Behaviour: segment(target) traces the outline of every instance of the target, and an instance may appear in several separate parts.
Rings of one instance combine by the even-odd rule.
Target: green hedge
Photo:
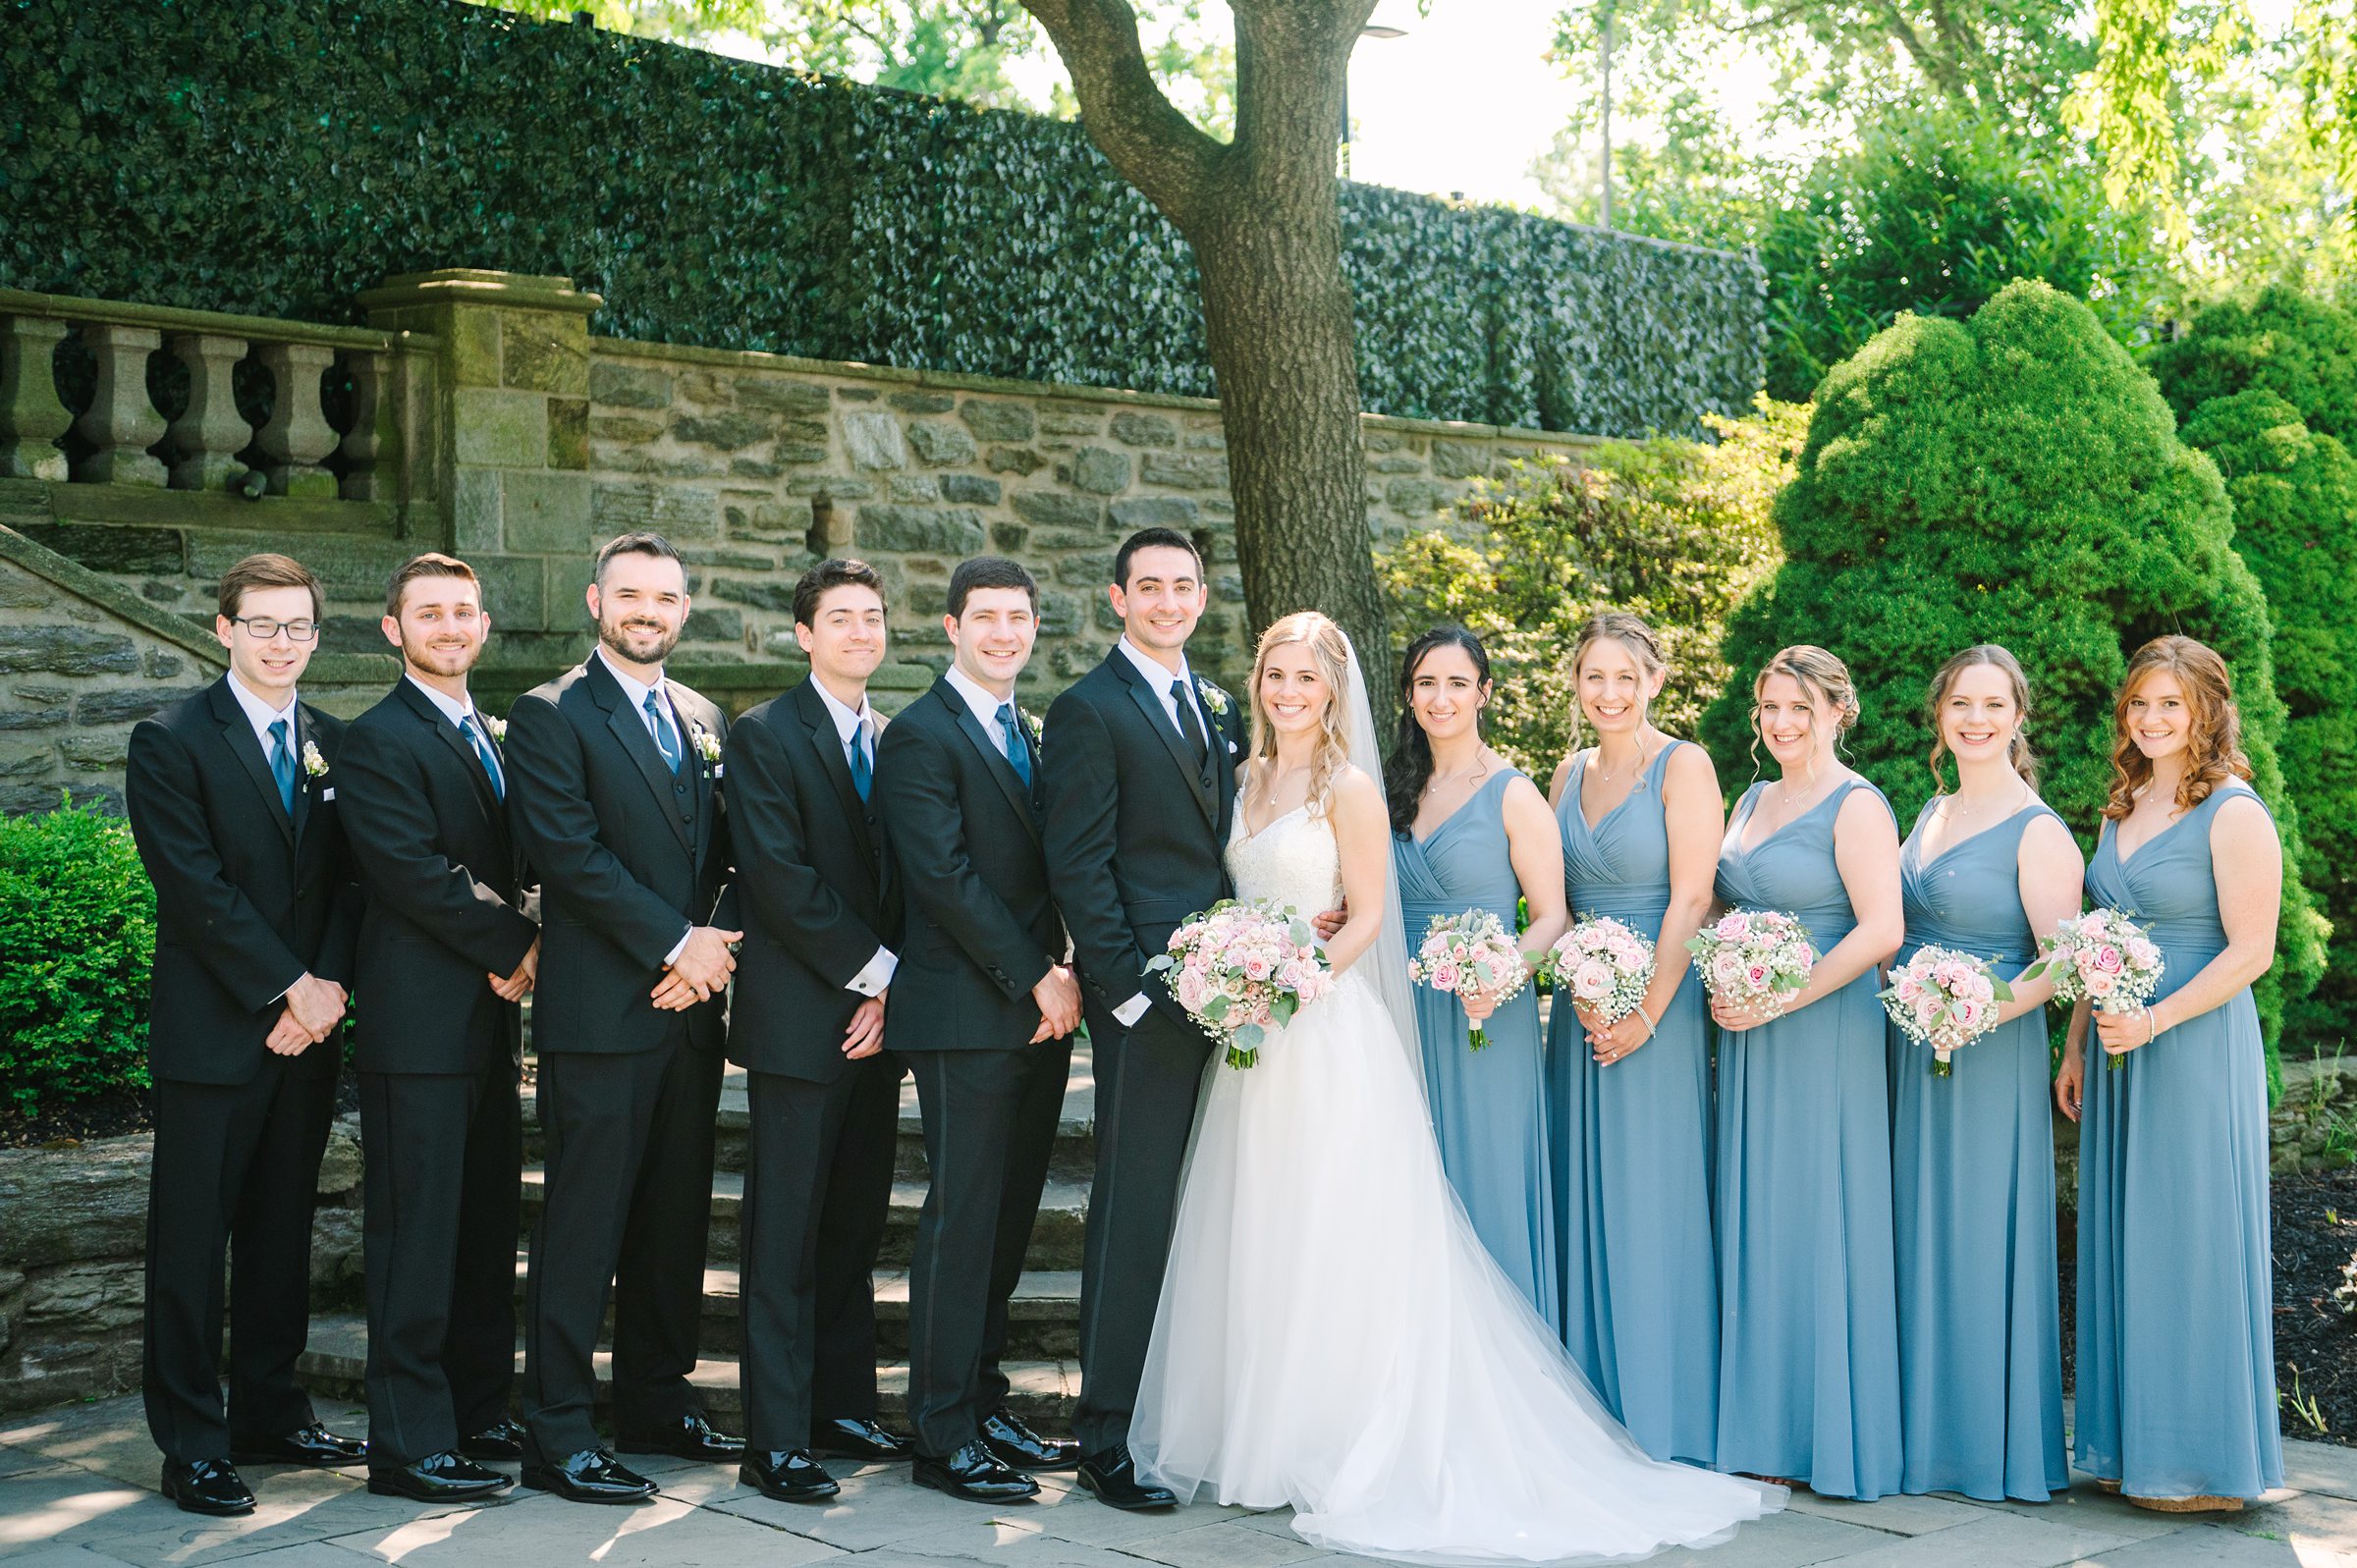
[[[51,812],[0,819],[0,1079],[8,1105],[30,1113],[118,1089],[144,1089],[150,971],[155,938],[153,893],[124,820],[67,804]]]
[[[1191,255],[1172,226],[1114,175],[1077,126],[821,80],[688,49],[440,0],[0,0],[1,286],[322,321],[350,320],[354,294],[391,274],[456,265],[571,275],[608,299],[592,330],[619,336],[1192,395],[1211,393]],[[1497,208],[1470,208],[1373,188],[1344,187],[1346,264],[1356,289],[1364,400],[1379,411],[1634,436],[1655,429],[1696,432],[1702,411],[1742,413],[1761,384],[1763,278],[1752,258],[1605,235]]]

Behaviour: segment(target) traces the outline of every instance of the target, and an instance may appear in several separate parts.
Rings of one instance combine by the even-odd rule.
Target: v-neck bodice
[[[1507,767],[1484,782],[1453,812],[1420,840],[1411,835],[1395,835],[1394,854],[1400,885],[1402,916],[1413,938],[1419,935],[1431,915],[1479,908],[1498,914],[1511,929],[1521,892],[1503,820],[1503,795],[1508,781],[1525,776]]]
[[[1841,804],[1854,790],[1864,789],[1889,812],[1889,800],[1870,782],[1853,776],[1826,797],[1747,849],[1742,844],[1743,834],[1769,784],[1757,782],[1742,795],[1724,838],[1716,886],[1717,897],[1730,907],[1779,910],[1791,913],[1808,929],[1812,946],[1822,954],[1855,928],[1856,918],[1836,859],[1835,831]]]
[[[2018,854],[2022,837],[2034,820],[2057,815],[2042,802],[2033,802],[2000,823],[1925,858],[1922,838],[1942,796],[1927,801],[1901,849],[1900,868],[1906,934],[1902,957],[1925,946],[1950,946],[1988,960],[2002,971],[2028,963],[2036,954],[2036,935],[2031,930],[2019,894]]]
[[[1634,921],[1650,936],[1667,911],[1670,897],[1670,854],[1662,784],[1670,755],[1685,742],[1672,740],[1654,756],[1627,794],[1590,827],[1580,805],[1581,785],[1591,753],[1581,755],[1566,779],[1556,816],[1562,836],[1566,892],[1574,916],[1605,916]]]
[[[2225,947],[2210,846],[2210,827],[2222,801],[2244,792],[2257,799],[2256,792],[2239,785],[2218,787],[2201,803],[2149,838],[2123,864],[2116,848],[2116,822],[2105,821],[2086,880],[2091,904],[2120,908],[2150,927],[2151,939],[2163,947],[2165,965],[2160,995],[2167,995]]]

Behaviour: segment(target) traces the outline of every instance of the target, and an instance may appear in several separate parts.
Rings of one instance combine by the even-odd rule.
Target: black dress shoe
[[[844,1418],[817,1424],[813,1431],[811,1448],[818,1455],[869,1461],[898,1461],[911,1459],[915,1451],[912,1438],[894,1433],[872,1420],[853,1418]]]
[[[399,1467],[370,1467],[366,1483],[369,1493],[403,1496],[428,1503],[460,1502],[490,1497],[512,1486],[511,1478],[477,1464],[456,1451],[441,1452]]]
[[[602,1449],[582,1449],[554,1464],[524,1464],[520,1478],[526,1488],[551,1492],[571,1501],[606,1504],[631,1504],[647,1500],[655,1494],[655,1485],[620,1464],[613,1455]]]
[[[740,1460],[745,1451],[744,1439],[716,1430],[700,1412],[681,1417],[675,1424],[659,1431],[621,1436],[617,1446],[625,1453],[660,1453],[687,1459],[716,1462]]]
[[[739,1470],[739,1481],[775,1499],[799,1503],[819,1502],[839,1494],[841,1487],[806,1450],[796,1450],[748,1453]]]
[[[1060,1470],[1073,1467],[1080,1459],[1077,1442],[1043,1438],[1013,1413],[1002,1409],[989,1416],[982,1425],[982,1439],[993,1455],[1006,1465],[1024,1470]]]
[[[220,1460],[175,1461],[166,1459],[162,1465],[160,1488],[163,1495],[175,1501],[182,1510],[197,1514],[229,1516],[252,1513],[256,1500],[232,1464]]]
[[[1082,1487],[1110,1506],[1130,1511],[1139,1511],[1175,1507],[1178,1498],[1168,1488],[1140,1481],[1128,1450],[1124,1444],[1089,1457],[1079,1463],[1076,1478]]]
[[[1033,1479],[999,1461],[979,1438],[945,1459],[914,1458],[911,1477],[917,1484],[972,1501],[991,1503],[1017,1501],[1035,1496],[1041,1488]]]
[[[333,1433],[316,1422],[277,1437],[233,1438],[233,1459],[238,1463],[262,1463],[321,1467],[332,1467],[358,1463],[366,1458],[365,1440]]]
[[[503,1419],[461,1441],[458,1451],[465,1457],[475,1460],[518,1459],[522,1458],[523,1428],[514,1420]]]

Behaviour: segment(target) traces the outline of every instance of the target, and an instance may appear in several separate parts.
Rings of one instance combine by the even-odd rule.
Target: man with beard
[[[344,820],[368,900],[356,965],[363,1005],[355,1031],[362,1130],[370,1490],[432,1502],[485,1498],[511,1483],[475,1460],[519,1456],[521,1432],[507,1416],[514,1352],[514,1245],[519,1223],[521,1006],[533,984],[540,946],[508,818],[499,726],[476,711],[466,682],[491,627],[474,571],[460,560],[431,552],[409,561],[391,578],[382,632],[401,651],[405,673],[392,691],[349,728],[341,766]]]
[[[594,1423],[594,1353],[611,1284],[614,1293],[613,1420],[620,1449],[735,1463],[744,1444],[711,1427],[688,1377],[695,1365],[732,946],[742,938],[720,906],[732,856],[717,785],[727,724],[718,706],[663,675],[690,607],[685,568],[675,548],[658,534],[621,535],[600,549],[586,597],[599,644],[584,662],[517,700],[505,758],[519,844],[540,878],[544,942],[534,1031],[546,1171],[544,1208],[532,1234],[526,1299],[524,1486],[581,1502],[637,1503],[655,1490],[602,1443]]]

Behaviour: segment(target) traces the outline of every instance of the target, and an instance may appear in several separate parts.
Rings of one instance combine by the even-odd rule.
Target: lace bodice
[[[1338,906],[1342,899],[1338,844],[1330,823],[1323,816],[1312,817],[1305,806],[1285,814],[1255,834],[1247,834],[1239,798],[1225,859],[1238,898],[1246,900],[1272,899],[1291,907],[1294,912],[1307,917]]]

